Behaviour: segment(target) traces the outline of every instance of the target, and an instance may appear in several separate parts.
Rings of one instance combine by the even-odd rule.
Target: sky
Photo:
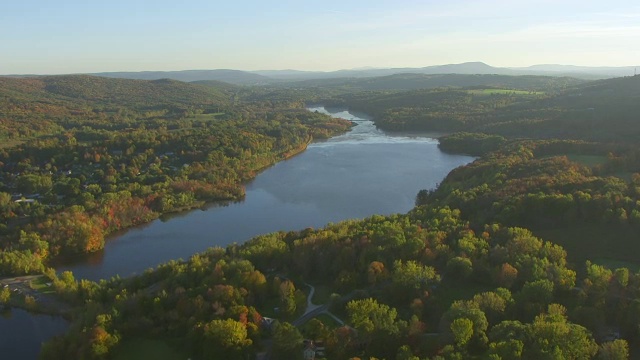
[[[640,2],[636,0],[579,1],[575,0],[452,0],[445,1],[379,0],[270,1],[266,0],[153,0],[2,0],[0,4],[0,74],[53,74],[116,71],[146,71],[201,69],[228,69],[251,70],[282,69],[326,71],[367,67],[417,67],[474,61],[481,61],[494,66],[517,67],[538,64],[567,64],[589,66],[640,66]]]

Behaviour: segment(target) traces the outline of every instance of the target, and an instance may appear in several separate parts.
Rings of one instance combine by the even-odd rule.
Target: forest
[[[640,149],[637,144],[640,76],[589,82],[574,79],[514,77],[490,84],[451,83],[434,88],[382,90],[285,86],[254,88],[205,83],[189,84],[172,81],[140,81],[75,76],[58,78],[0,79],[2,135],[9,145],[1,149],[0,207],[3,220],[0,270],[3,274],[42,273],[58,298],[74,308],[68,333],[45,344],[41,358],[124,359],[149,347],[180,358],[207,359],[247,359],[267,351],[273,359],[301,359],[308,339],[323,346],[326,359],[627,359],[640,353],[640,264],[635,256],[640,219]],[[442,151],[478,155],[477,161],[452,171],[437,188],[418,192],[415,208],[408,213],[345,221],[322,228],[266,234],[225,248],[212,248],[185,261],[172,261],[133,277],[86,281],[48,267],[48,258],[99,250],[109,232],[147,221],[164,213],[192,207],[207,201],[242,197],[242,184],[262,168],[304,149],[308,141],[347,131],[351,123],[303,110],[305,101],[340,106],[369,113],[381,129],[442,131],[449,134],[439,139]],[[305,322],[298,321],[307,308],[311,285],[316,291],[310,300],[328,311]],[[6,303],[11,295],[2,290],[0,300]]]
[[[83,76],[59,76],[33,79],[0,79],[1,98],[0,135],[7,146],[0,149],[0,237],[0,275],[20,275],[43,271],[52,259],[98,251],[104,246],[104,237],[115,231],[147,222],[162,214],[197,207],[215,200],[237,200],[244,196],[243,183],[252,178],[262,169],[303,150],[312,139],[324,138],[346,131],[351,123],[306,111],[292,102],[277,105],[254,103],[233,105],[233,88],[187,84],[170,80],[146,81],[111,79]]]

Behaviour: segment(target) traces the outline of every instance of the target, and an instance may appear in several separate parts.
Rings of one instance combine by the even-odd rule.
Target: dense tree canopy
[[[244,195],[243,183],[256,175],[259,170],[303,150],[311,139],[327,137],[344,131],[352,125],[348,122],[305,111],[297,102],[266,106],[260,103],[231,104],[234,88],[217,88],[165,80],[151,81],[108,79],[85,76],[58,76],[26,79],[1,78],[0,85],[1,100],[9,104],[0,107],[0,117],[36,124],[43,118],[58,126],[47,131],[46,135],[3,133],[0,125],[0,137],[22,141],[17,146],[0,150],[0,220],[0,235],[6,239],[0,247],[0,272],[7,274],[22,274],[41,270],[41,264],[49,257],[87,253],[102,249],[105,236],[115,231],[150,221],[161,214],[196,207],[213,200],[237,200]],[[17,241],[20,229],[48,243],[48,252],[40,252],[38,259],[31,259],[34,250]],[[38,108],[41,98],[60,111]]]

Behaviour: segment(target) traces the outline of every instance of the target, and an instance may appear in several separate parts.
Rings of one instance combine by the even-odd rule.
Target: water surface
[[[0,359],[37,359],[42,343],[48,340],[53,336],[63,334],[68,327],[67,321],[59,317],[45,315],[33,314],[21,309],[12,309],[0,311]]]

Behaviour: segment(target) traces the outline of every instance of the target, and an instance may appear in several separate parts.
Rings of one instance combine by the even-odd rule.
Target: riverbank
[[[127,227],[119,229],[112,233],[105,234],[105,238],[117,233],[121,233],[140,226],[144,226],[149,223],[165,216],[169,216],[180,213],[183,213],[202,208],[212,204],[221,203],[241,201],[246,196],[245,185],[253,180],[263,171],[282,161],[288,160],[304,152],[314,140],[313,136],[309,135],[299,146],[292,149],[287,150],[275,155],[272,160],[267,161],[266,165],[251,170],[250,175],[241,179],[241,183],[236,186],[237,195],[233,196],[214,198],[202,200],[198,200],[191,204],[180,207],[174,208],[170,210],[162,212],[158,212],[156,217],[147,222],[137,224]],[[339,132],[333,136],[341,135]]]
[[[254,154],[250,152],[239,154],[235,173],[228,173],[228,178],[223,176],[198,178],[191,180],[175,179],[167,185],[170,190],[148,195],[123,195],[119,192],[120,199],[110,204],[102,204],[98,207],[78,208],[92,228],[91,240],[86,240],[87,245],[78,246],[72,251],[52,251],[37,259],[45,266],[59,267],[74,263],[83,258],[99,257],[108,241],[134,228],[146,225],[158,219],[202,208],[210,204],[237,202],[243,200],[246,194],[245,185],[253,180],[259,173],[281,161],[289,159],[303,152],[314,139],[311,133],[316,125],[308,125],[307,134],[289,142],[274,142],[274,147]],[[345,122],[341,128],[332,127],[332,134],[340,134],[347,130],[349,124]],[[50,238],[61,231],[43,230],[41,237]],[[22,275],[23,270],[18,267],[4,273],[6,275]],[[31,267],[25,274],[33,274],[41,272],[44,267]],[[62,210],[63,214],[72,212],[73,208]],[[123,212],[132,216],[120,216]]]
[[[67,303],[58,299],[52,285],[44,275],[25,275],[27,276],[9,277],[0,279],[0,289],[6,287],[11,292],[11,296],[8,302],[4,306],[8,309],[15,308],[22,309],[31,313],[55,316],[60,316],[68,320],[72,311],[71,306]],[[245,195],[243,187],[242,195],[237,197],[216,199],[208,201],[200,201],[196,202],[191,206],[187,206],[160,213],[151,221],[164,217],[181,213],[185,213],[212,204],[229,201],[238,201],[243,199]],[[288,160],[305,151],[314,140],[310,134],[307,138],[300,146],[282,153],[278,156],[281,160],[276,161],[256,170],[254,176],[246,180],[247,182],[252,180],[261,172],[281,161]],[[116,233],[125,233],[133,228],[144,226],[149,223],[142,223],[107,234],[106,236],[111,236]],[[73,259],[78,261],[78,256]]]

